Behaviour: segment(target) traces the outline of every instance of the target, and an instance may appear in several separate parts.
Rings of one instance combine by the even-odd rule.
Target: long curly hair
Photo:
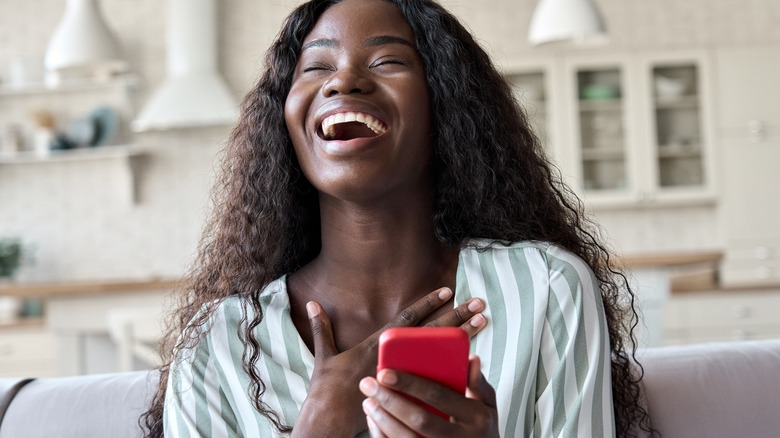
[[[582,203],[563,183],[559,171],[548,161],[524,111],[514,97],[512,89],[482,48],[456,18],[433,0],[387,0],[397,6],[414,32],[416,47],[424,62],[429,90],[433,130],[432,174],[435,236],[443,245],[458,246],[471,237],[513,241],[533,240],[552,242],[583,258],[599,281],[610,336],[613,394],[618,436],[631,436],[639,429],[650,430],[649,417],[640,402],[641,366],[636,367],[634,329],[638,321],[632,290],[601,241],[598,228],[585,215]],[[221,299],[243,293],[256,318],[241,323],[239,332],[245,345],[242,362],[251,382],[248,392],[255,408],[282,432],[291,430],[261,398],[266,388],[255,369],[261,353],[254,331],[263,316],[257,293],[273,280],[306,264],[318,254],[320,247],[319,208],[316,191],[302,174],[285,124],[284,106],[303,41],[325,9],[341,0],[312,0],[294,9],[266,54],[263,75],[242,102],[241,115],[222,155],[222,172],[213,189],[213,211],[206,225],[187,284],[182,287],[178,309],[173,314],[162,347],[168,360],[161,368],[161,381],[149,409],[140,420],[148,436],[162,436],[163,401],[174,351],[192,347],[207,330],[206,321]]]

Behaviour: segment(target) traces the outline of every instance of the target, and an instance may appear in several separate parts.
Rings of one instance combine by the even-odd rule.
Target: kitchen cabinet
[[[123,356],[121,349],[112,337],[112,314],[128,315],[143,309],[145,323],[161,321],[166,313],[166,298],[179,283],[179,279],[150,279],[146,280],[78,282],[64,283],[16,283],[0,284],[0,296],[44,299],[46,309],[44,319],[30,324],[25,318],[21,318],[10,327],[0,327],[0,376],[18,373],[22,366],[29,366],[30,372],[40,376],[58,375],[62,376],[114,372],[119,371]],[[153,328],[162,327],[158,322]]]
[[[684,344],[780,338],[780,319],[777,318],[776,309],[780,308],[780,285],[773,288],[750,290],[725,290],[672,294],[664,309],[664,345]]]
[[[566,181],[593,207],[600,208],[711,204],[716,200],[713,107],[710,57],[707,51],[620,53],[615,54],[571,53],[504,65],[504,74],[515,89],[519,102],[524,105],[534,127],[550,155],[561,169]]]
[[[561,113],[558,98],[558,94],[555,89],[560,73],[555,59],[551,58],[543,59],[529,59],[503,66],[504,74],[512,87],[517,100],[524,108],[534,131],[549,157],[554,161],[559,161],[561,152],[560,147],[561,143],[560,136]]]
[[[564,61],[565,80],[562,85],[567,119],[565,129],[568,136],[565,166],[576,182],[575,187],[593,207],[645,206],[702,203],[712,203],[715,199],[711,88],[709,60],[705,52],[670,52],[661,54],[650,53],[617,55],[570,55]]]
[[[42,321],[35,319],[6,325],[0,325],[0,377],[53,377],[58,375],[54,350],[54,337],[46,328]]]
[[[721,268],[721,281],[727,285],[753,285],[780,281],[780,230],[777,219],[780,215],[777,190],[780,185],[780,175],[777,169],[780,164],[780,88],[776,85],[780,74],[780,47],[744,47],[724,48],[716,50],[716,64],[718,71],[718,133],[721,141],[724,166],[721,216],[724,230],[726,256]]]

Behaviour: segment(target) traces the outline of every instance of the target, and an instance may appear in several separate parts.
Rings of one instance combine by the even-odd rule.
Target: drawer
[[[48,359],[27,360],[13,361],[8,361],[0,363],[0,378],[19,378],[34,377],[38,378],[49,377],[57,377],[59,374],[56,361],[52,358]]]
[[[780,325],[775,326],[757,326],[746,328],[697,328],[682,332],[674,331],[664,333],[664,345],[705,343],[710,342],[721,342],[740,341],[770,339],[780,339]]]
[[[724,261],[728,263],[733,262],[748,262],[767,261],[771,260],[775,261],[780,260],[780,238],[776,237],[769,237],[758,239],[739,239],[728,242]]]
[[[780,327],[780,292],[741,292],[727,294],[721,293],[692,294],[680,297],[673,297],[666,308],[668,316],[665,320],[665,328],[685,328],[689,329],[708,328],[746,329],[751,327],[766,326],[770,327],[775,326]]]
[[[780,281],[780,262],[768,261],[760,263],[724,263],[719,273],[721,283],[726,286],[732,286],[762,284]]]
[[[38,330],[8,329],[0,331],[0,373],[3,373],[4,369],[12,363],[21,361],[54,360],[55,354],[54,337],[43,329]]]

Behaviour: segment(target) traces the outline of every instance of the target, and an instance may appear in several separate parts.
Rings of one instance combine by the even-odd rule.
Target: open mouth
[[[339,140],[344,141],[359,138],[372,138],[384,134],[388,130],[387,126],[384,122],[369,114],[358,112],[345,112],[331,115],[325,118],[322,122],[318,133],[324,140]]]

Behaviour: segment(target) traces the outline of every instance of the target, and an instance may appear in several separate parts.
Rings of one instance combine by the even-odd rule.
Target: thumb
[[[309,318],[314,344],[314,353],[315,359],[318,359],[330,357],[338,353],[336,347],[330,320],[320,305],[314,301],[309,301],[306,305],[307,314]]]

